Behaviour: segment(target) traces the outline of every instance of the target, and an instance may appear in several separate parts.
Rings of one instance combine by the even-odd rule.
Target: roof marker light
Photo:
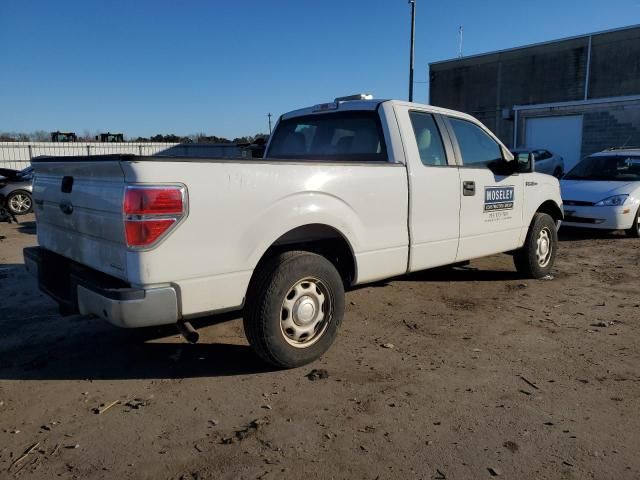
[[[314,106],[312,111],[315,112],[319,112],[332,110],[336,110],[339,108],[339,104],[336,102],[330,102],[332,103],[327,103],[319,104]]]
[[[369,93],[361,93],[357,94],[340,97],[335,98],[334,102],[350,101],[365,100],[373,100],[373,95]]]

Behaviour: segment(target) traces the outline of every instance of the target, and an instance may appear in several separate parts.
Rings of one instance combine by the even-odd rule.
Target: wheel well
[[[351,246],[344,236],[335,228],[321,224],[310,224],[293,229],[279,237],[264,253],[254,271],[257,271],[264,262],[276,255],[286,251],[297,250],[307,251],[321,255],[327,259],[336,267],[342,278],[345,286],[349,286],[356,280],[356,267],[355,258]]]
[[[20,188],[13,190],[7,194],[7,197],[12,195],[16,193],[25,193],[31,196],[31,192],[21,188]]]
[[[564,214],[560,208],[555,202],[551,200],[546,201],[540,205],[536,212],[545,213],[551,216],[556,223],[564,218]]]

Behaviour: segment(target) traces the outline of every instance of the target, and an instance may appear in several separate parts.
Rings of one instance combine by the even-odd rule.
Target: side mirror
[[[535,158],[533,152],[512,152],[516,162],[516,171],[519,173],[529,173],[534,172],[535,164]]]

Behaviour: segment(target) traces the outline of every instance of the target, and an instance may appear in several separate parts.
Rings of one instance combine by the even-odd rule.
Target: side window
[[[463,165],[482,167],[502,158],[502,152],[497,142],[483,131],[482,129],[473,123],[465,120],[449,117],[449,119],[458,143],[462,157]]]
[[[432,114],[411,111],[409,114],[413,128],[420,157],[423,164],[427,166],[445,166],[448,164],[441,136]]]

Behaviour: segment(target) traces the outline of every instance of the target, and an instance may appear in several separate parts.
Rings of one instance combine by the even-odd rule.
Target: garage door
[[[563,157],[565,162],[565,172],[571,168],[580,160],[582,137],[582,124],[583,120],[582,115],[572,115],[570,116],[559,116],[532,118],[526,120],[525,142],[527,147],[547,149]]]

